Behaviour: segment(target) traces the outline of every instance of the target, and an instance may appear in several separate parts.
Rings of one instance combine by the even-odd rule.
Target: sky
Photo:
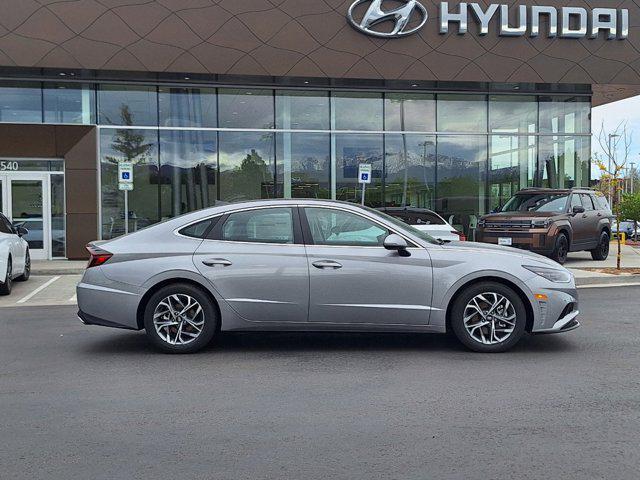
[[[606,134],[613,132],[622,121],[627,121],[627,130],[632,134],[632,141],[628,163],[634,162],[636,171],[640,165],[640,96],[635,96],[619,101],[596,107],[592,109],[592,155],[599,151],[602,158],[607,158],[600,146],[597,138],[601,130],[603,122]],[[600,175],[598,169],[592,165],[592,178],[599,178]],[[621,146],[616,153],[618,155],[623,155],[623,147]]]

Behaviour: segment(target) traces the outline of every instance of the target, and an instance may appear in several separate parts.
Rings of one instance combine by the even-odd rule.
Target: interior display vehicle
[[[462,241],[466,240],[465,235],[457,230],[439,214],[431,210],[422,208],[410,207],[382,207],[377,209],[389,215],[397,218],[419,230],[426,232],[435,238],[445,241]]]
[[[344,202],[296,199],[255,201],[203,209],[116,239],[89,244],[90,261],[77,289],[80,320],[85,323],[145,331],[151,343],[163,351],[173,353],[197,352],[221,331],[368,331],[453,333],[468,348],[481,352],[500,352],[510,349],[526,334],[565,332],[578,327],[578,300],[574,277],[569,271],[543,256],[515,249],[469,242],[445,242],[379,211]]]
[[[526,249],[549,257],[561,264],[565,263],[569,252],[588,250],[594,260],[602,261],[608,258],[611,235],[612,212],[605,198],[599,193],[589,189],[561,189],[527,188],[518,192],[498,211],[481,217],[478,223],[476,233],[476,241]]]

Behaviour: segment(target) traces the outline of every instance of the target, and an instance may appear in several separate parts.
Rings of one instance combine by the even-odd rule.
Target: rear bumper
[[[96,325],[115,328],[134,330],[138,329],[128,325],[124,325],[90,315],[79,310],[77,314],[79,320],[85,325]]]
[[[103,274],[100,267],[95,267],[86,271],[81,281],[76,288],[78,305],[80,311],[78,315],[86,324],[107,326],[118,328],[139,329],[137,316],[138,308],[144,292],[141,288],[112,281],[106,278]]]

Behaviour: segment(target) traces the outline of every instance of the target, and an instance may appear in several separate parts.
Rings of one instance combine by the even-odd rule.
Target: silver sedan
[[[80,320],[88,324],[138,330],[145,329],[150,342],[164,352],[191,353],[204,347],[221,331],[376,331],[453,333],[467,347],[478,352],[498,352],[510,349],[526,334],[567,332],[579,326],[577,293],[572,273],[543,256],[516,249],[468,242],[444,243],[384,213],[347,203],[315,200],[271,200],[233,204],[197,211],[113,240],[89,244],[91,259],[77,290]]]

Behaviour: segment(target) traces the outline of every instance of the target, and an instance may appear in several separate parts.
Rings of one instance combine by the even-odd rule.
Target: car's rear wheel
[[[567,258],[569,250],[569,241],[567,235],[561,232],[556,239],[555,246],[551,256],[551,258],[560,264],[564,264]]]
[[[16,279],[18,281],[26,281],[29,279],[31,270],[31,265],[30,252],[27,250],[25,258],[25,264],[23,274]]]
[[[482,282],[465,289],[463,293],[456,298],[451,310],[450,324],[456,336],[465,346],[477,352],[492,353],[502,352],[510,349],[519,341],[525,332],[526,320],[526,309],[518,294],[512,289],[502,284],[493,282]]]
[[[603,261],[607,259],[609,254],[610,246],[610,241],[609,236],[606,232],[602,232],[598,245],[596,248],[590,251],[593,260],[599,261]]]
[[[8,295],[11,293],[13,280],[12,261],[11,257],[9,257],[7,263],[7,268],[6,272],[5,281],[0,283],[0,295]]]
[[[209,297],[202,289],[189,284],[177,283],[163,287],[151,296],[146,306],[144,316],[144,325],[148,338],[154,346],[167,353],[193,353],[205,347],[211,340],[216,333],[219,320],[217,311],[214,307]]]

